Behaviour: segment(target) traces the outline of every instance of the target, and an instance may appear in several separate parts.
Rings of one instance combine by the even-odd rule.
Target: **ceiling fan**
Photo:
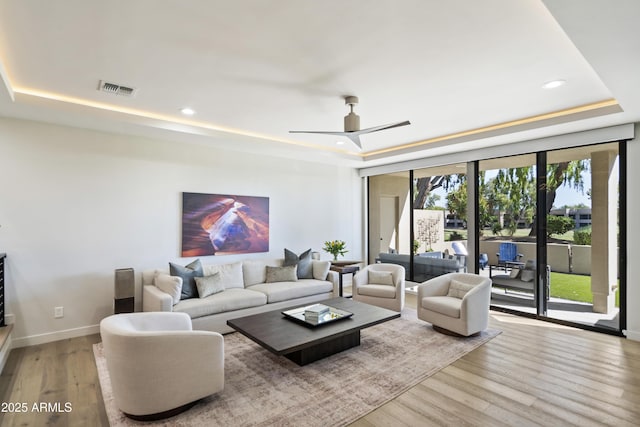
[[[360,129],[360,118],[353,110],[354,106],[358,104],[359,99],[355,96],[345,96],[345,105],[350,105],[350,111],[348,115],[344,117],[344,131],[290,131],[290,133],[310,133],[343,136],[347,137],[356,145],[361,149],[362,149],[360,138],[361,135],[384,130],[402,126],[410,125],[409,121],[400,122],[363,129]]]

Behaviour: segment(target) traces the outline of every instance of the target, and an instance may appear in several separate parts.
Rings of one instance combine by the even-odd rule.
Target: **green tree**
[[[446,190],[454,187],[461,182],[461,179],[464,175],[451,174],[453,175],[442,175],[426,177],[421,177],[414,179],[414,188],[413,209],[427,209],[430,202],[429,194],[437,188],[442,188]]]
[[[568,217],[563,216],[547,215],[547,238],[554,234],[561,235],[575,228],[575,221]]]
[[[413,209],[426,209],[429,194],[434,190],[443,186],[445,182],[445,176],[433,176],[431,177],[420,177],[414,180],[414,188]]]
[[[546,213],[549,214],[552,209],[556,199],[557,191],[561,186],[566,185],[584,194],[584,181],[582,177],[582,173],[590,170],[590,159],[589,159],[562,162],[547,165],[546,208]],[[534,219],[529,236],[535,236],[537,225]],[[590,197],[590,190],[588,194]]]
[[[425,209],[434,209],[439,207],[435,204],[441,199],[441,196],[437,194],[429,194],[426,201],[424,208]]]
[[[467,183],[465,179],[461,184],[454,189],[448,192],[446,197],[447,201],[447,208],[451,214],[456,216],[461,220],[467,222]]]
[[[533,169],[529,167],[518,168],[500,169],[495,177],[488,184],[488,198],[491,202],[492,212],[497,212],[503,214],[504,222],[504,227],[508,232],[510,236],[516,232],[518,221],[523,220],[528,223],[532,220],[535,209],[535,180],[533,174]]]

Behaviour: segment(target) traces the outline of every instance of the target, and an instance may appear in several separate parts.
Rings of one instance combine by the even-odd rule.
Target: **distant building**
[[[588,226],[591,226],[591,218],[592,208],[567,208],[555,209],[551,210],[550,214],[556,216],[562,216],[572,218],[575,222],[575,228],[577,229]]]
[[[460,229],[466,228],[466,222],[460,219],[456,215],[447,210],[445,213],[446,224],[445,227],[448,228],[462,228]]]

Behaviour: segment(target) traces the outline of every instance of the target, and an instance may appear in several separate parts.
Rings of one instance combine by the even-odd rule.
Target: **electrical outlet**
[[[63,318],[64,316],[64,308],[61,306],[54,308],[54,318]]]

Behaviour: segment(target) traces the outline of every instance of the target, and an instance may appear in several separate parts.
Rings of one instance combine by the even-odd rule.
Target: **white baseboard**
[[[89,326],[59,331],[43,334],[35,335],[19,338],[14,338],[12,341],[13,348],[17,348],[47,343],[56,341],[99,333],[99,325],[92,325]]]
[[[626,330],[624,333],[627,339],[633,340],[636,341],[640,341],[640,333],[639,331],[635,331]]]

